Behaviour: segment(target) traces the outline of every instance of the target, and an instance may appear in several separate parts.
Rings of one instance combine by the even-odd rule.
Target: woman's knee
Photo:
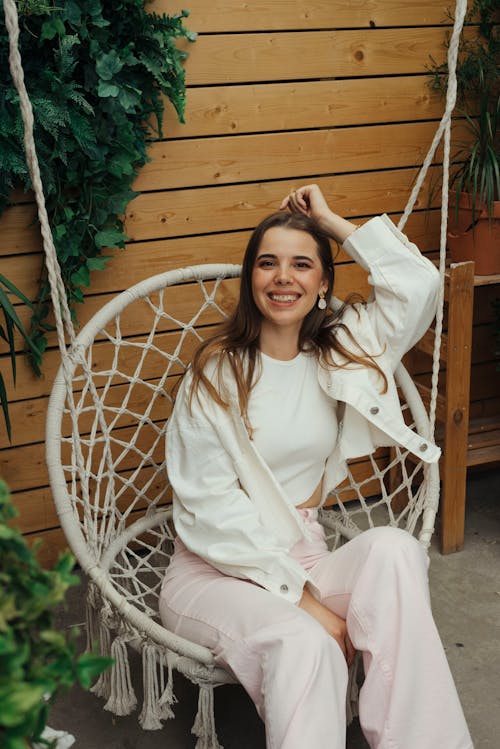
[[[422,546],[414,536],[407,531],[398,527],[388,526],[378,526],[365,531],[361,534],[368,540],[371,547],[377,547],[398,550],[407,550],[420,554],[421,552],[425,553]]]
[[[411,560],[412,567],[421,570],[426,576],[428,567],[428,557],[423,547],[415,537],[405,530],[399,528],[388,526],[381,526],[365,531],[362,535],[366,536],[365,541],[368,547],[370,556],[382,558],[388,562],[392,560],[395,564],[399,564],[401,560]]]

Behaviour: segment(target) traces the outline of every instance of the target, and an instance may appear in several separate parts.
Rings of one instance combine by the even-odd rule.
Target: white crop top
[[[253,432],[254,445],[275,476],[293,505],[300,505],[311,496],[322,478],[326,460],[331,453],[337,440],[338,426],[335,402],[324,393],[319,384],[317,374],[317,361],[314,355],[301,352],[294,359],[287,361],[277,360],[261,353],[262,374],[251,392],[248,408],[248,416]]]

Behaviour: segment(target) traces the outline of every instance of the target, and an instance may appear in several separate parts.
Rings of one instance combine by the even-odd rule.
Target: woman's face
[[[258,251],[252,273],[252,292],[255,303],[263,317],[262,325],[276,326],[284,330],[289,329],[298,335],[303,320],[317,302],[320,292],[326,293],[328,287],[314,238],[305,231],[276,226],[265,231]]]

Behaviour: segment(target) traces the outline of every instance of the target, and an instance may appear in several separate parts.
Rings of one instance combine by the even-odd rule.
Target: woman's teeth
[[[295,301],[298,297],[298,295],[285,295],[271,294],[270,297],[273,301],[280,302],[291,302]]]

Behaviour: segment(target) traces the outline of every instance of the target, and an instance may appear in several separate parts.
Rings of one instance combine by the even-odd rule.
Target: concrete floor
[[[500,745],[500,470],[472,474],[468,483],[468,493],[465,549],[458,553],[442,557],[438,550],[436,538],[431,553],[430,580],[434,614],[456,682],[476,749],[497,749]],[[176,718],[165,723],[163,731],[143,732],[137,722],[137,713],[125,718],[116,718],[103,710],[101,701],[77,688],[59,700],[51,712],[50,725],[71,732],[76,738],[75,749],[190,749],[196,745],[190,731],[197,705],[197,690],[178,674],[175,683],[175,692],[179,701],[175,708]],[[216,689],[216,721],[219,738],[225,749],[265,749],[265,737],[262,724],[243,688],[236,686],[226,686]],[[67,626],[84,621],[81,588],[71,591],[66,611],[61,613],[61,625]],[[347,749],[364,749],[368,747],[355,720],[348,730]],[[140,663],[134,657],[133,670],[140,677]],[[324,749],[317,746],[303,749]]]

